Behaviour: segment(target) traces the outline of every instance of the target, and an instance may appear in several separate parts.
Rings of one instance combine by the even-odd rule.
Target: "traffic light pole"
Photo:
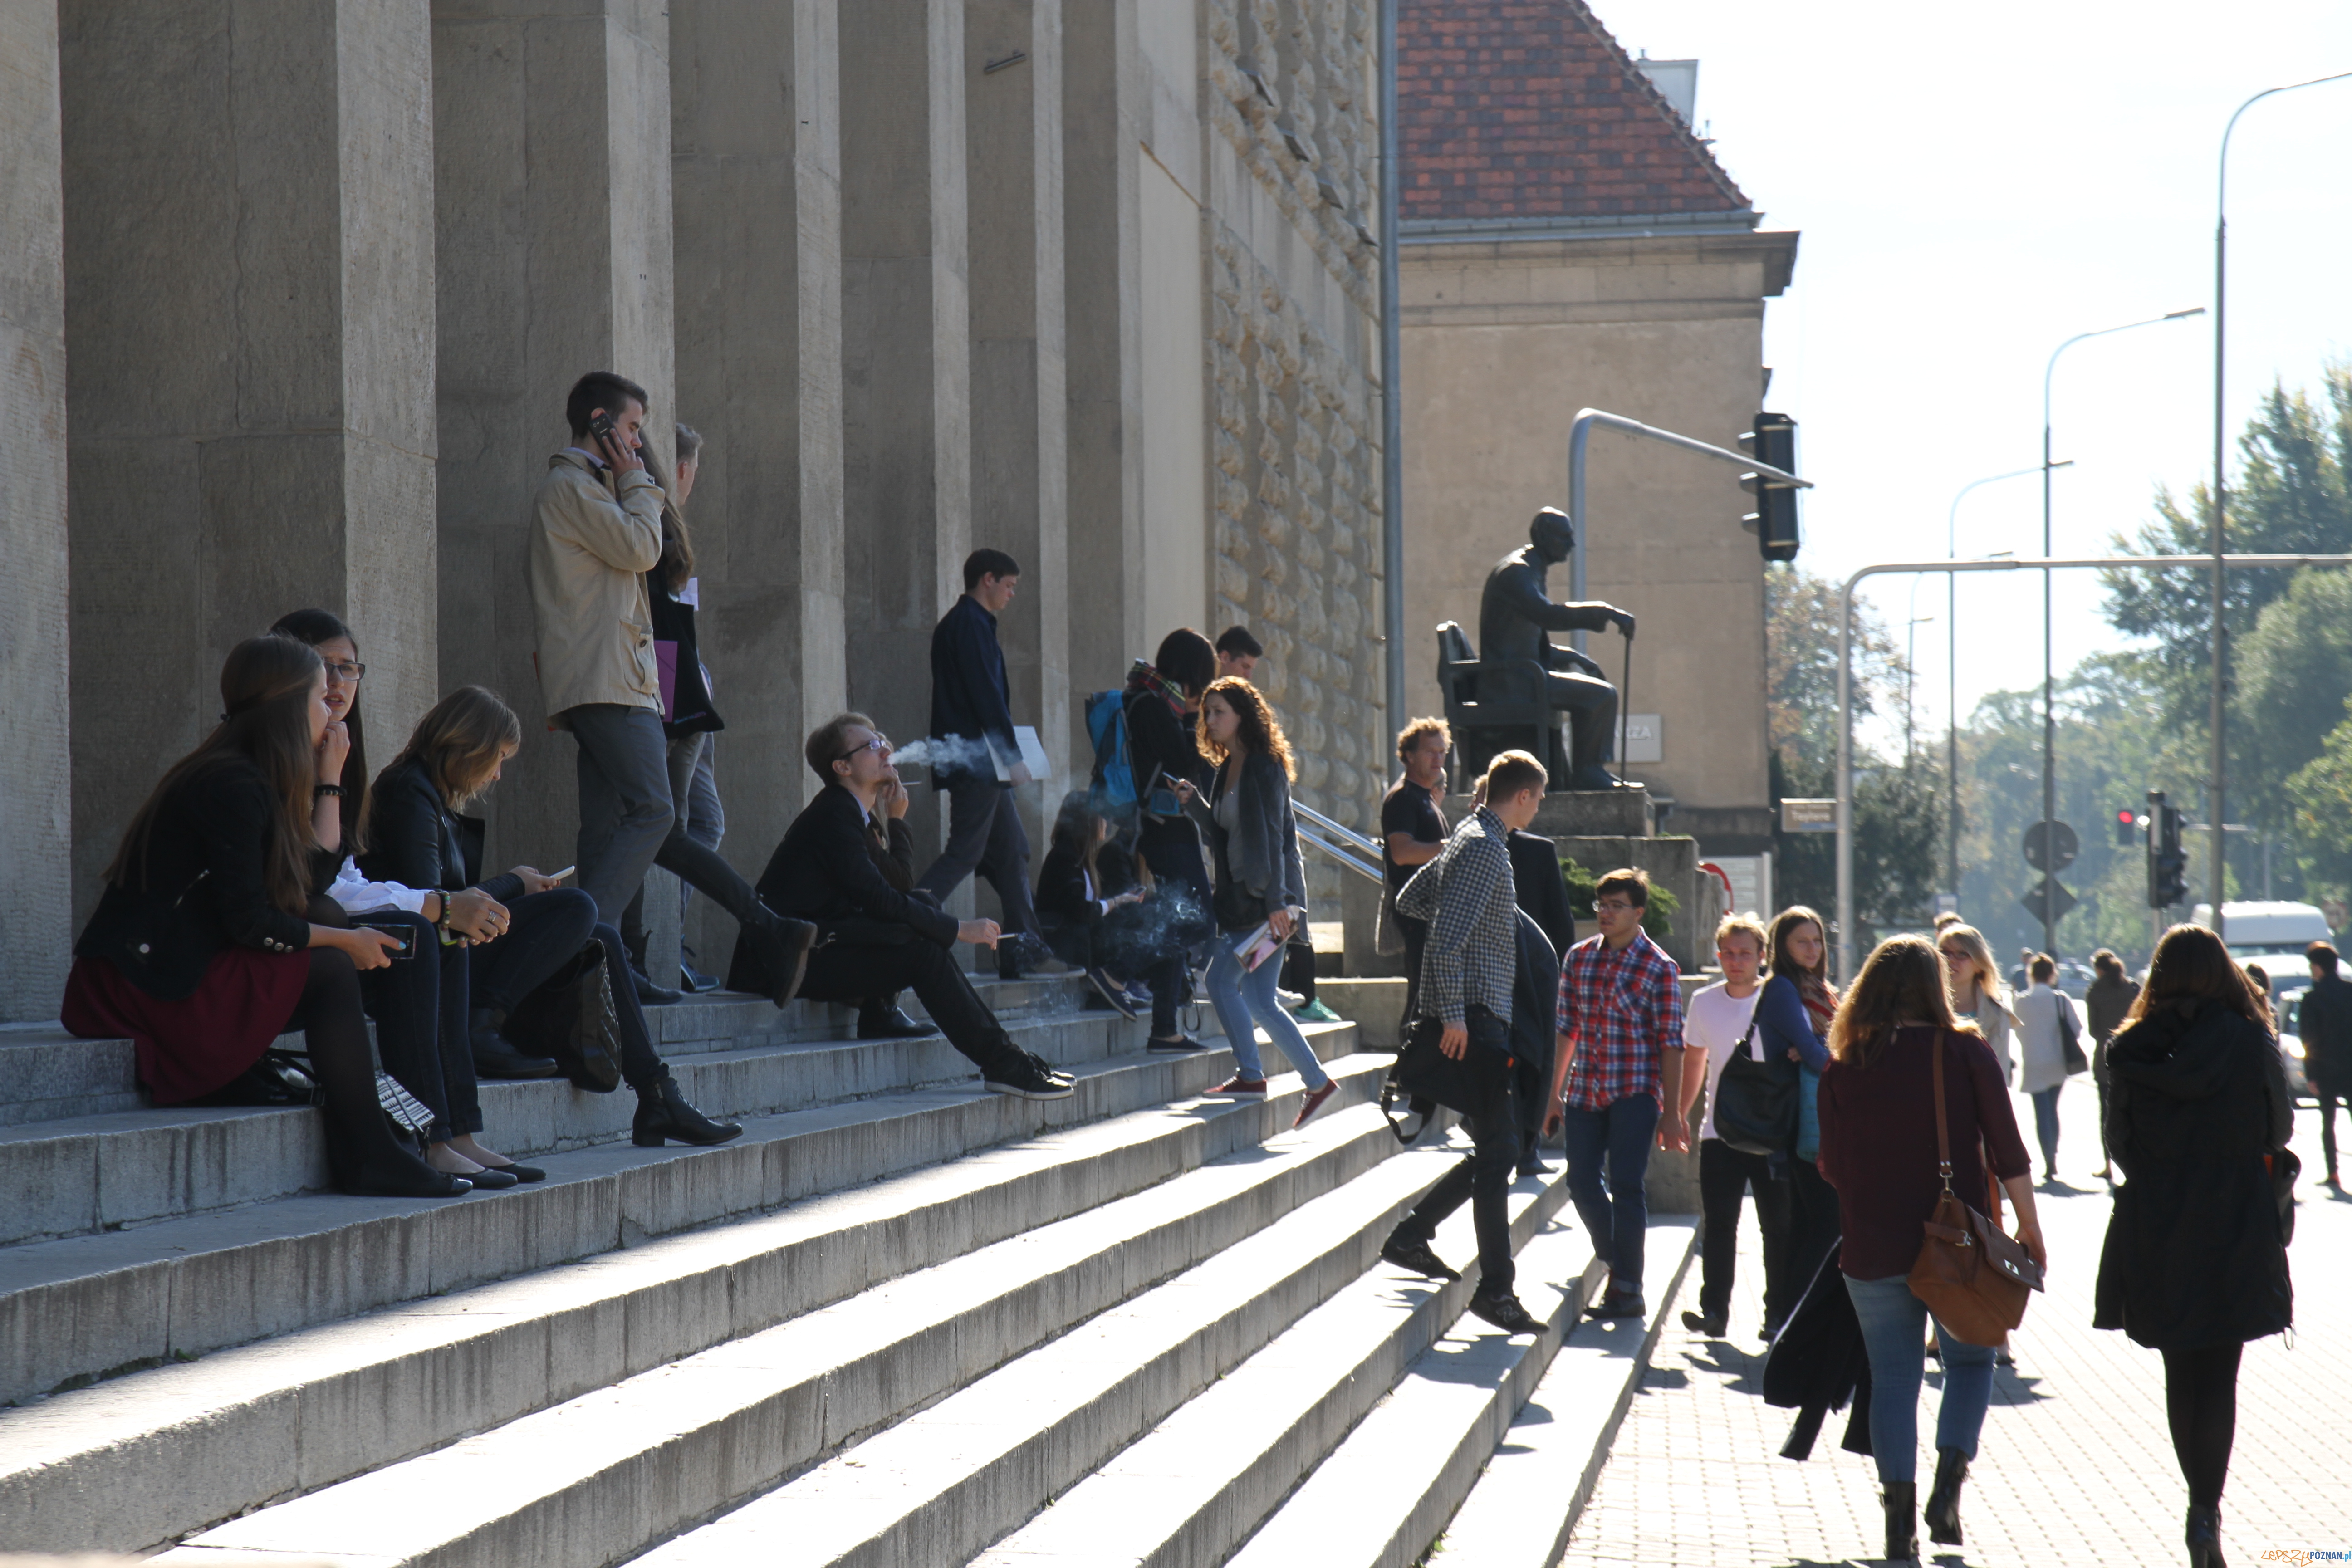
[[[2078,558],[2011,558],[1883,563],[1862,567],[1846,580],[1842,592],[1839,627],[1838,705],[1836,795],[1836,976],[1842,985],[1853,974],[1853,932],[1857,921],[1853,904],[1853,870],[1851,684],[1853,605],[1856,586],[1865,578],[1880,574],[2033,571],[2069,569],[2147,569],[2182,566],[2210,568],[2217,563],[2229,569],[2352,565],[2352,554],[2203,554]],[[2218,919],[2223,899],[2217,855],[2213,902]]]
[[[1746,453],[1724,448],[1602,410],[1588,407],[1580,409],[1572,421],[1569,447],[1569,514],[1576,538],[1570,562],[1570,600],[1582,601],[1586,596],[1586,564],[1589,544],[1585,481],[1590,433],[1597,426],[1736,464],[1749,471],[1801,488],[1813,488],[1811,481],[1765,463]],[[1584,632],[1571,633],[1572,645],[1580,652],[1584,650]]]

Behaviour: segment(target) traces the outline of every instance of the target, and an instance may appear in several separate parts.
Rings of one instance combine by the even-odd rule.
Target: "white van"
[[[2309,982],[2303,952],[2312,942],[2332,942],[2334,936],[2321,910],[2307,903],[2283,900],[2231,901],[2223,904],[2225,942],[2231,953],[2242,962],[2260,962],[2271,975],[2274,996],[2305,988]],[[2192,923],[2211,926],[2211,905],[2197,904],[2191,911]]]

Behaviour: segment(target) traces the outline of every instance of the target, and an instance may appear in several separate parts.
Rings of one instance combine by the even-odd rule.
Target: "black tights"
[[[311,1069],[324,1095],[329,1160],[336,1185],[348,1192],[402,1195],[446,1185],[415,1153],[396,1142],[375,1098],[375,1069],[362,1005],[358,973],[349,955],[337,949],[320,945],[308,950],[309,973],[304,990],[287,1028],[303,1032]]]
[[[2168,1416],[2176,1454],[2187,1481],[2191,1507],[2218,1508],[2233,1445],[2237,1381],[2243,1346],[2236,1342],[2197,1349],[2163,1352]]]

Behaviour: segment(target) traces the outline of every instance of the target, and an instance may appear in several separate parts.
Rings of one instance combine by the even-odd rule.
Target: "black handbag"
[[[1469,1117],[1488,1114],[1510,1089],[1513,1058],[1507,1050],[1482,1044],[1475,1034],[1462,1058],[1448,1058],[1439,1047],[1444,1025],[1438,1019],[1425,1016],[1414,1019],[1388,1079],[1401,1096],[1430,1100]],[[1384,1103],[1394,1097],[1383,1093]]]
[[[553,1058],[574,1087],[598,1093],[610,1093],[621,1084],[621,1036],[602,942],[593,938],[510,1012],[501,1030],[507,1039],[527,1054]]]
[[[2055,1013],[2061,1039],[2063,1066],[2067,1076],[2076,1076],[2090,1070],[2091,1065],[2080,1044],[2081,1025],[2074,1014],[2070,998],[2063,992],[2055,994]]]
[[[1799,1118],[1800,1073],[1798,1064],[1788,1061],[1783,1054],[1759,1062],[1749,1050],[1758,1026],[1752,1015],[1749,1026],[1718,1075],[1712,1114],[1715,1135],[1734,1150],[1755,1155],[1786,1154],[1795,1144]]]

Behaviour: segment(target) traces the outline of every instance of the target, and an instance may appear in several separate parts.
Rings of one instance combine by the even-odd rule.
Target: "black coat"
[[[2352,1088],[2352,984],[2338,975],[2315,982],[2303,994],[2299,1016],[2299,1036],[2305,1051],[2305,1070],[2308,1082],[2339,1094]]]
[[[1042,926],[1050,932],[1079,929],[1097,923],[1105,917],[1097,901],[1112,898],[1136,885],[1137,879],[1128,866],[1131,854],[1116,841],[1101,846],[1096,869],[1098,879],[1092,898],[1087,897],[1085,863],[1077,853],[1061,844],[1051,846],[1041,868],[1034,902]]]
[[[2293,1116],[2275,1044],[2267,1028],[2210,1001],[2191,1015],[2158,1010],[2118,1033],[2109,1044],[2108,1148],[2126,1178],[2116,1193],[2096,1279],[2095,1327],[2123,1330],[2140,1344],[2158,1349],[2192,1349],[2261,1338],[2291,1325],[2292,1291],[2280,1215],[2263,1156],[2285,1149]]]
[[[1165,697],[1138,681],[1131,681],[1121,697],[1127,718],[1130,764],[1139,795],[1150,789],[1156,773],[1165,781],[1186,780],[1206,793],[1214,769],[1198,752],[1196,730]]]
[[[900,887],[882,868],[883,854],[902,867],[912,858],[912,836],[902,820],[888,820],[887,851],[877,845],[856,796],[838,784],[828,784],[790,826],[756,885],[761,899],[777,913],[833,928],[859,917],[885,927],[899,927],[945,948],[955,941],[960,922],[916,892]]]
[[[1009,763],[1020,760],[1009,703],[1009,689],[996,618],[968,594],[961,596],[934,628],[929,656],[932,687],[929,735],[986,740],[997,756]],[[934,781],[943,786],[971,776],[989,777],[993,771],[936,763],[931,769]]]
[[[510,903],[523,895],[521,880],[511,873],[481,879],[486,832],[482,819],[461,816],[448,808],[421,763],[413,760],[395,763],[379,774],[372,793],[368,851],[357,858],[361,871],[372,880],[400,884],[414,889],[456,891],[477,886],[499,903]]]
[[[231,755],[184,780],[160,803],[142,858],[131,868],[131,887],[110,883],[74,949],[77,956],[107,959],[137,987],[163,1000],[178,1000],[194,994],[214,956],[233,945],[286,953],[310,945],[310,921],[271,902],[264,879],[266,836],[281,800],[257,766],[241,755]],[[315,898],[331,881],[341,857],[321,850],[314,856],[307,891]]]
[[[1872,1453],[1870,1426],[1871,1380],[1865,1345],[1840,1265],[1841,1248],[1833,1245],[1767,1354],[1761,1389],[1767,1405],[1800,1411],[1780,1454],[1787,1458],[1805,1460],[1828,1413],[1853,1405],[1843,1448],[1864,1456]]]
[[[1559,958],[1541,926],[1522,908],[1516,912],[1517,964],[1514,977],[1511,1051],[1522,1069],[1522,1096],[1540,1104],[1548,1091],[1556,1047],[1555,1022]]]
[[[1564,953],[1577,941],[1576,927],[1555,843],[1551,839],[1520,830],[1511,830],[1507,841],[1513,868],[1517,905],[1537,922],[1557,953]]]

